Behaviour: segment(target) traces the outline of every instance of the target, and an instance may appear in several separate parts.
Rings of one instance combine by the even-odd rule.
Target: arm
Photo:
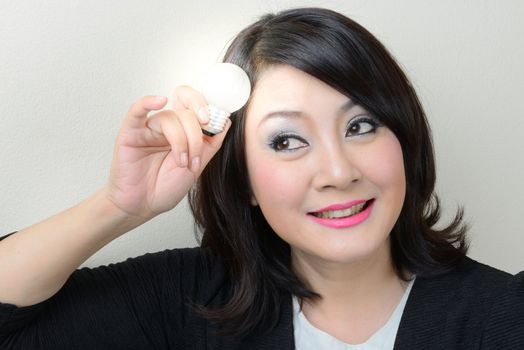
[[[112,240],[161,213],[171,209],[183,198],[203,168],[219,148],[226,132],[212,138],[201,135],[200,126],[207,121],[198,119],[196,113],[206,103],[200,94],[187,87],[176,89],[173,109],[162,111],[148,117],[149,112],[163,108],[167,102],[166,97],[144,97],[132,106],[126,116],[116,142],[111,170],[107,185],[79,204],[40,223],[24,229],[0,242],[0,302],[20,306],[33,305],[47,299],[59,290],[73,271],[86,259]]]
[[[47,299],[56,293],[62,286],[71,273],[90,256],[114,239],[142,223],[141,219],[127,215],[107,199],[103,188],[77,205],[8,237],[0,243],[0,302],[22,306],[32,305]]]

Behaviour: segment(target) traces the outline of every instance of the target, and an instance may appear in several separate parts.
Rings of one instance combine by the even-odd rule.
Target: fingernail
[[[180,155],[180,162],[182,167],[187,167],[188,163],[188,154],[186,152],[182,152]]]
[[[200,157],[197,156],[192,158],[191,171],[196,172],[199,170],[200,164]]]
[[[167,98],[164,96],[155,96],[156,103],[157,102],[162,102]]]
[[[206,107],[201,107],[198,111],[197,113],[200,123],[205,124],[207,124],[209,121],[209,115],[208,111]]]

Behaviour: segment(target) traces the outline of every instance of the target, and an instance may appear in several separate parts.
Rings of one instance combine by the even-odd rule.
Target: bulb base
[[[219,133],[223,131],[227,120],[230,115],[231,114],[217,107],[212,105],[208,105],[207,110],[209,114],[209,122],[205,125],[202,128],[203,133],[209,136],[212,136]]]

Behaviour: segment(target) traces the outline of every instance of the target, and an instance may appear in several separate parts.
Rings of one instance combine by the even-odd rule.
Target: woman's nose
[[[322,148],[317,150],[316,156],[318,159],[316,163],[318,164],[313,182],[314,186],[317,190],[334,189],[338,189],[342,190],[347,188],[360,180],[362,176],[357,164],[352,160],[350,152],[342,145],[337,144]]]

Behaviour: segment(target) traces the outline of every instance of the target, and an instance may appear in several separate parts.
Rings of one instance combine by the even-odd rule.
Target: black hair
[[[274,65],[287,65],[298,69],[324,82],[362,106],[395,134],[402,148],[406,178],[406,196],[400,215],[390,234],[392,260],[399,278],[408,279],[406,272],[420,276],[430,276],[446,272],[464,258],[468,247],[466,236],[467,227],[462,223],[463,211],[459,208],[454,219],[449,225],[439,229],[435,227],[440,217],[440,203],[434,190],[436,174],[430,129],[420,102],[409,80],[388,51],[373,35],[357,23],[343,15],[330,10],[317,8],[300,8],[266,15],[239,33],[228,48],[223,60],[241,66],[247,73],[254,87],[265,68]],[[286,295],[292,294],[301,299],[320,297],[295,275],[291,266],[290,247],[272,229],[257,206],[250,205],[251,191],[246,164],[244,138],[245,107],[232,116],[233,124],[221,148],[204,170],[190,194],[190,204],[198,227],[202,233],[201,245],[218,255],[227,267],[233,284],[230,301],[218,310],[201,310],[205,317],[220,324],[224,332],[239,336],[270,329],[277,324],[281,304]]]

